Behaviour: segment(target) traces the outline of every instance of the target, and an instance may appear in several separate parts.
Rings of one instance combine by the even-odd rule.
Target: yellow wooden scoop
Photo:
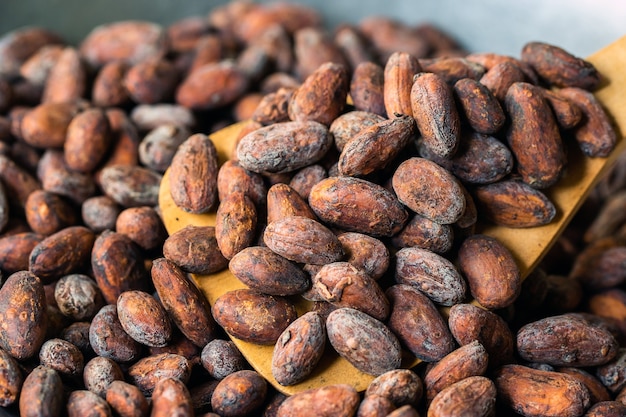
[[[617,147],[608,158],[585,158],[578,152],[570,152],[569,168],[566,176],[549,190],[544,190],[557,209],[557,217],[548,225],[525,229],[516,229],[494,226],[481,226],[479,232],[495,237],[510,249],[518,264],[523,279],[537,265],[556,240],[599,179],[607,172],[625,147],[625,142],[622,133],[626,131],[626,45],[626,36],[587,58],[606,79],[595,94],[613,118],[618,136]],[[249,343],[233,338],[234,342],[251,365],[281,392],[291,394],[307,389],[338,383],[348,383],[360,391],[366,389],[373,377],[359,371],[335,353],[327,351],[314,372],[308,379],[296,385],[285,387],[278,384],[272,375],[271,368],[273,346],[262,346]],[[190,214],[179,209],[171,199],[168,173],[166,172],[160,187],[159,203],[167,230],[171,234],[188,225],[214,225],[215,214]],[[212,304],[224,292],[246,287],[226,269],[219,273],[208,276],[197,275],[193,278]],[[229,158],[237,135],[244,123],[238,123],[210,135],[223,162]],[[311,307],[303,299],[297,307],[300,315]],[[417,363],[416,358],[406,357],[404,366],[408,366]]]

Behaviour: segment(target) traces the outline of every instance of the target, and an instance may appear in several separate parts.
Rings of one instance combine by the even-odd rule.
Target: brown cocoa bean
[[[148,415],[150,406],[146,398],[137,387],[121,380],[117,380],[112,382],[111,382],[106,391],[106,395],[105,399],[113,411],[122,417],[144,417]]]
[[[171,338],[172,333],[171,324],[167,313],[161,304],[149,294],[145,292],[136,290],[128,290],[121,293],[118,298],[116,303],[119,322],[126,333],[135,340],[144,345],[154,347],[162,347],[168,344]]]
[[[494,238],[483,235],[473,235],[463,241],[457,256],[460,271],[467,280],[471,294],[483,307],[490,309],[502,308],[511,305],[518,296],[521,290],[521,279],[519,269],[510,251],[500,242]]]
[[[313,279],[313,286],[322,299],[338,307],[348,307],[365,313],[380,321],[385,320],[389,314],[389,302],[380,286],[364,271],[347,262],[333,262],[325,265],[316,273]]]
[[[100,174],[100,184],[103,190],[104,194],[111,198],[122,207],[155,206],[158,204],[158,192],[162,177],[159,173],[144,167],[127,165],[114,165],[103,168]]]
[[[228,266],[228,259],[225,258],[219,249],[215,235],[215,226],[197,226],[189,225],[171,234],[165,241],[163,247],[163,253],[164,257],[173,262],[183,270],[187,272],[204,275],[214,273],[224,269]]]
[[[99,67],[110,61],[121,60],[131,64],[141,61],[152,56],[162,56],[166,50],[166,32],[160,25],[149,22],[133,20],[128,20],[105,24],[92,29],[80,43],[80,52],[92,66]]]
[[[336,235],[329,229],[321,223],[306,217],[298,216],[291,216],[273,222],[267,225],[263,234],[263,242],[274,252],[294,262],[322,265],[340,260],[344,255],[341,244]]]
[[[324,351],[324,346],[326,342],[326,333],[324,321],[317,312],[309,311],[290,324],[279,337],[273,352],[272,361],[272,374],[278,383],[286,386],[295,384],[305,379],[313,370],[321,358]]]
[[[385,63],[383,77],[384,81],[383,86],[383,96],[386,113],[389,118],[396,117],[399,115],[412,115],[411,98],[411,91],[414,76],[422,70],[416,57],[407,52],[403,52],[399,51],[391,53]]]
[[[287,326],[297,318],[295,307],[288,299],[264,294],[250,289],[241,289],[227,292],[218,298],[212,307],[212,314],[218,324],[232,336],[250,342],[260,344],[274,344]]]
[[[123,106],[127,104],[130,99],[129,94],[124,85],[124,78],[129,67],[127,63],[123,61],[111,61],[102,66],[96,75],[94,79],[91,93],[91,97],[94,104],[101,107],[108,107]]]
[[[443,78],[451,87],[458,81],[464,79],[479,80],[486,71],[482,65],[462,57],[450,56],[442,56],[444,57],[422,58],[418,60],[423,72],[435,73]]]
[[[91,254],[91,266],[94,277],[107,303],[115,304],[120,294],[128,290],[147,290],[148,274],[144,264],[144,258],[139,249],[127,236],[120,233],[108,230],[101,233],[95,240]]]
[[[217,339],[213,339],[203,347],[201,354],[201,364],[213,378],[220,380],[233,373],[245,369],[249,366],[241,353],[233,342],[229,340]]]
[[[365,392],[365,397],[376,396],[381,396],[389,399],[395,407],[401,407],[405,405],[417,406],[423,395],[423,383],[419,376],[413,371],[409,369],[396,369],[385,372],[373,379],[368,386]]]
[[[267,391],[267,382],[257,372],[249,370],[242,370],[233,373],[221,380],[215,388],[212,396],[211,403],[212,409],[220,415],[233,417],[249,415],[256,410],[260,408],[265,399]]]
[[[503,103],[507,92],[511,85],[517,82],[530,82],[527,77],[518,60],[509,60],[505,59],[490,67],[486,73],[479,80],[481,84],[485,85],[500,102]]]
[[[0,238],[0,269],[10,274],[23,270],[28,270],[30,252],[46,237],[32,232],[22,232],[10,235],[6,235]]]
[[[363,398],[360,403],[356,415],[358,417],[387,417],[391,412],[395,410],[395,407],[391,401],[386,397],[379,395],[370,395]]]
[[[39,358],[40,364],[52,369],[65,376],[74,377],[82,375],[84,367],[84,359],[82,354],[78,348],[69,342],[58,338],[54,338],[45,341],[42,345],[39,352]]]
[[[95,108],[86,110],[73,117],[67,128],[66,138],[63,145],[65,161],[68,167],[73,170],[85,173],[93,172],[98,166],[106,155],[111,143],[111,131],[109,122],[104,111],[100,109]]]
[[[59,374],[55,371],[43,365],[39,365],[34,369],[25,377],[19,400],[19,415],[26,416],[60,417],[63,409],[64,399],[63,384]]]
[[[242,168],[237,161],[230,159],[220,166],[217,177],[218,200],[222,200],[232,193],[238,192],[242,192],[254,201],[256,207],[263,207],[267,192],[267,188],[261,175],[257,173]]]
[[[493,369],[503,364],[511,363],[513,360],[515,341],[514,337],[506,321],[502,318],[494,313],[471,304],[458,304],[451,307],[449,313],[448,325],[452,334],[461,347],[477,340],[485,349],[489,357],[489,368]]]
[[[53,192],[41,190],[34,190],[28,197],[25,203],[24,209],[27,221],[32,231],[38,234],[48,236],[53,234],[67,227],[76,225],[78,223],[75,208],[63,197]]]
[[[95,353],[100,356],[119,362],[125,363],[137,360],[140,356],[142,352],[142,346],[125,332],[120,323],[115,304],[108,304],[100,309],[92,319],[89,331],[89,337],[90,343]]]
[[[41,48],[47,45],[59,44],[63,44],[63,40],[58,33],[42,27],[33,26],[16,29],[3,34],[1,40],[0,55],[2,63],[0,67],[0,74],[9,78],[19,75],[21,65]]]
[[[345,359],[362,372],[377,376],[393,369],[399,368],[401,361],[401,350],[399,340],[386,325],[363,312],[350,308],[340,308],[331,312],[328,316],[326,324],[328,339],[335,350]]]
[[[156,417],[164,417],[169,416],[174,412],[183,415],[193,415],[193,411],[191,399],[188,389],[182,381],[169,377],[161,379],[157,382],[151,397],[151,416]]]
[[[378,63],[371,61],[366,61],[358,64],[353,70],[349,93],[356,110],[370,112],[384,117],[387,115],[384,98],[384,70]]]
[[[211,308],[206,298],[199,289],[184,273],[181,269],[172,262],[164,258],[158,258],[153,261],[151,271],[152,280],[160,301],[172,321],[186,337],[198,347],[203,347],[216,336],[216,326],[211,313]]]
[[[542,189],[547,188],[556,183],[561,177],[566,162],[566,158],[558,126],[546,100],[540,90],[531,84],[518,82],[512,84],[507,91],[504,102],[510,122],[506,135],[509,147],[516,160],[516,170],[520,175],[522,180],[535,188]]]
[[[557,213],[555,206],[544,193],[519,180],[503,180],[474,188],[472,194],[482,217],[500,226],[515,228],[533,227],[548,224],[553,220]]]
[[[146,104],[152,104],[170,101],[173,97],[174,93],[179,81],[179,74],[176,68],[171,62],[160,57],[152,57],[141,61],[129,67],[125,74],[123,82],[132,100],[137,103]]]
[[[76,390],[71,392],[67,400],[67,409],[68,417],[77,417],[87,415],[98,417],[109,417],[113,415],[110,407],[104,399],[87,390]]]
[[[73,171],[69,168],[65,162],[63,151],[49,148],[42,156],[37,168],[37,176],[41,182],[41,185],[44,190],[55,193],[68,198],[72,201],[80,204],[88,198],[93,196],[96,192],[96,183],[94,177],[91,175]]]
[[[416,138],[416,128],[414,119],[409,114],[392,118],[361,129],[345,143],[338,160],[338,170],[341,175],[352,176],[364,176],[384,168]]]
[[[314,220],[318,220],[316,216],[313,212],[305,199],[290,186],[284,183],[278,183],[271,186],[268,190],[266,198],[267,210],[267,224],[271,223],[276,220],[291,216],[300,216],[307,217]]]
[[[530,65],[543,81],[550,85],[561,87],[575,87],[587,90],[593,90],[600,84],[600,76],[597,70],[592,63],[581,58],[575,56],[569,52],[557,46],[543,42],[527,42],[522,48],[521,55],[522,61],[526,62]]]
[[[79,100],[85,97],[87,86],[87,70],[83,58],[77,49],[73,47],[65,47],[50,70],[44,86],[41,99],[43,103],[65,103]]]
[[[554,113],[555,118],[561,129],[573,129],[582,119],[582,112],[579,106],[573,101],[561,95],[556,91],[551,90],[540,87],[539,88]]]
[[[71,273],[78,272],[88,263],[90,254],[94,244],[95,236],[92,231],[82,226],[73,226],[64,229],[49,236],[42,240],[38,245],[34,247],[30,255],[29,262],[29,270],[40,278],[45,283],[49,283],[63,276]]]
[[[345,384],[332,384],[317,388],[309,389],[299,392],[285,399],[279,407],[276,414],[279,417],[293,417],[300,416],[304,413],[308,412],[312,409],[315,409],[318,416],[323,417],[344,417],[353,416],[359,405],[359,394],[352,386]]]
[[[72,103],[42,103],[37,106],[24,115],[21,124],[21,135],[25,142],[37,148],[62,147],[65,142],[68,127],[77,111],[77,106]]]
[[[432,366],[426,373],[424,377],[424,383],[427,402],[431,402],[439,392],[451,385],[464,379],[473,376],[484,376],[487,370],[488,358],[487,350],[477,341],[473,341],[454,350]]]
[[[348,141],[354,136],[362,130],[385,121],[385,118],[375,113],[353,110],[355,111],[349,111],[338,116],[331,124],[328,131],[333,135],[335,147],[341,152]]]
[[[17,361],[4,349],[0,349],[0,389],[2,393],[0,396],[0,405],[3,407],[8,407],[17,402],[24,380],[24,376]]]
[[[358,268],[364,270],[372,279],[377,280],[382,277],[387,270],[390,263],[390,256],[389,251],[383,242],[380,240],[365,234],[353,232],[345,232],[337,235],[345,254],[345,261]]]
[[[140,359],[128,368],[127,374],[130,382],[137,386],[145,396],[151,396],[160,380],[168,378],[176,379],[185,384],[189,381],[191,371],[191,367],[187,359],[177,354],[164,353],[144,357]]]
[[[393,174],[392,185],[399,201],[415,212],[441,224],[450,224],[455,222],[462,216],[466,206],[463,190],[458,182],[451,173],[428,159],[417,157],[412,157],[401,163]]]
[[[291,172],[318,161],[325,155],[332,145],[332,138],[329,134],[327,127],[318,122],[310,121],[295,121],[272,124],[255,130],[242,137],[237,146],[236,153],[236,158],[241,166],[250,171],[261,173],[280,173]]]
[[[462,78],[455,82],[453,89],[455,96],[458,101],[460,110],[465,119],[475,132],[488,135],[494,134],[500,130],[506,121],[506,116],[498,100],[489,88],[476,79],[470,78]]]
[[[446,159],[453,156],[457,149],[460,141],[460,118],[453,95],[452,88],[448,86],[443,78],[433,73],[418,73],[413,80],[410,96],[412,114],[415,119],[424,146],[436,155]]]
[[[440,158],[428,151],[427,147],[419,146],[420,155],[435,162],[448,170],[464,183],[477,184],[487,184],[496,182],[503,179],[514,169],[514,159],[508,147],[495,137],[474,132],[463,132],[459,148],[454,156],[449,159]]]
[[[588,367],[601,365],[607,363],[618,354],[618,343],[609,332],[591,325],[585,320],[575,318],[569,315],[561,315],[548,317],[526,324],[517,331],[517,350],[521,357],[530,362],[541,362],[558,366],[571,366]]]
[[[127,236],[140,247],[145,250],[151,250],[162,246],[167,236],[167,232],[160,216],[154,208],[146,206],[134,207],[123,209],[118,215],[115,226],[116,231]]]
[[[509,406],[515,411],[527,416],[575,416],[583,414],[590,404],[589,392],[584,385],[569,375],[556,372],[534,369],[520,365],[511,364],[504,366],[497,370],[494,376],[494,381],[501,401]]]
[[[117,362],[109,358],[101,356],[96,356],[87,362],[84,367],[83,376],[83,380],[85,388],[99,396],[105,398],[107,392],[111,384],[116,381],[124,381],[124,374],[120,366]]]
[[[232,259],[237,253],[253,244],[256,237],[257,217],[257,210],[253,201],[242,193],[234,193],[221,200],[216,212],[215,236],[219,249],[226,259]]]
[[[605,387],[607,387],[612,394],[621,391],[626,385],[626,351],[624,348],[620,348],[617,355],[608,363],[600,366],[595,370],[595,374]]]
[[[406,224],[402,230],[392,237],[391,242],[393,246],[400,249],[406,247],[418,247],[432,251],[441,254],[446,253],[452,248],[454,239],[454,230],[452,225],[438,223],[418,214],[414,214]],[[469,201],[466,196],[466,202]]]
[[[414,355],[421,360],[429,362],[438,361],[455,349],[454,339],[440,313],[433,302],[414,287],[404,284],[397,284],[388,288],[385,293],[390,302],[391,312],[387,322],[390,329],[395,333],[402,344]]]
[[[327,224],[346,230],[377,236],[391,236],[401,230],[408,218],[408,213],[399,201],[392,193],[381,186],[367,180],[350,177],[329,177],[316,184],[312,189],[309,198],[309,204],[317,216]]]
[[[253,121],[266,125],[289,121],[288,106],[290,101],[293,96],[295,89],[293,88],[285,88],[283,87],[274,92],[266,94],[260,101],[250,117]]]
[[[611,395],[605,386],[601,382],[599,379],[589,372],[581,368],[569,367],[562,367],[555,369],[559,372],[567,374],[580,381],[589,391],[591,404],[594,404],[600,402],[611,400]]]
[[[231,273],[250,288],[255,289],[266,294],[282,296],[299,294],[310,288],[311,283],[308,275],[295,263],[277,254],[267,247],[251,246],[237,253],[229,262],[229,269]]]
[[[433,399],[428,409],[428,417],[434,417],[456,415],[488,416],[495,414],[495,407],[497,390],[493,381],[483,376],[472,376],[456,382],[440,391]]]
[[[588,156],[593,157],[607,157],[614,148],[617,141],[617,135],[610,119],[598,99],[591,93],[582,89],[574,87],[559,89],[557,94],[570,100],[579,107],[583,115],[580,123],[573,128],[573,135],[583,153]]]
[[[104,299],[101,292],[96,283],[91,277],[83,274],[71,274],[62,277],[56,282],[54,290],[54,298],[59,309],[64,315],[69,317],[76,321],[91,319],[104,305]]]
[[[467,284],[454,264],[436,253],[416,247],[410,247],[399,250],[396,254],[396,268],[395,273],[396,283],[413,285],[435,302],[441,305],[450,306],[461,302],[466,298]]]
[[[206,64],[187,75],[179,85],[175,95],[176,103],[192,110],[209,110],[224,107],[234,102],[245,93],[249,85],[249,80],[245,73],[233,62],[224,60],[219,62]]]

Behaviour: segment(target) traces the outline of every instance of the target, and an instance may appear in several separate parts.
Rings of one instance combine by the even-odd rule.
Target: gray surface
[[[626,34],[626,2],[614,0],[520,0],[514,1],[486,0],[301,0],[302,4],[313,5],[322,12],[328,26],[332,27],[340,22],[357,22],[364,17],[381,12],[386,15],[410,23],[433,22],[456,37],[471,51],[489,51],[518,55],[523,43],[532,40],[540,40],[556,44],[580,56],[586,56]],[[144,19],[167,24],[179,18],[191,15],[206,14],[214,5],[225,4],[225,0],[0,0],[0,33],[25,25],[34,24],[46,26],[63,34],[70,43],[75,43],[87,34],[91,28],[98,24],[120,19]]]

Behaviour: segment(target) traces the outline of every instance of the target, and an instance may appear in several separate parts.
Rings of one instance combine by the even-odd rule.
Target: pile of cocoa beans
[[[495,239],[474,232],[480,221],[509,227],[533,227],[551,222],[557,212],[542,190],[557,184],[568,170],[566,141],[587,157],[606,157],[617,141],[610,119],[592,93],[602,79],[592,64],[553,45],[530,41],[517,57],[466,51],[457,41],[430,24],[411,25],[380,16],[331,29],[325,27],[318,11],[295,3],[234,2],[165,26],[143,21],[122,21],[94,28],[79,45],[68,45],[57,33],[35,26],[0,35],[0,414],[64,416],[450,416],[626,416],[626,157],[603,179],[539,267],[523,281],[510,251]],[[274,345],[273,377],[285,387],[302,381],[312,373],[324,352],[333,349],[360,370],[375,377],[365,392],[357,392],[350,381],[285,396],[251,368],[228,335],[254,343]],[[173,201],[190,214],[216,213],[216,227],[188,226],[168,236],[158,205],[159,186],[168,168]],[[227,293],[210,306],[192,274],[206,275],[228,269],[249,288]],[[221,163],[209,135],[227,125],[245,121],[229,160]],[[292,301],[299,296],[311,302],[311,311],[298,317]],[[411,369],[400,369],[403,355],[422,361]]]

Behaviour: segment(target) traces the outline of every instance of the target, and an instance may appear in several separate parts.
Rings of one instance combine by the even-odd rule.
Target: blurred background
[[[558,45],[580,56],[586,56],[626,34],[626,2],[611,0],[521,0],[514,1],[484,0],[291,0],[314,7],[322,13],[327,27],[331,28],[341,22],[357,23],[362,18],[376,14],[382,14],[409,23],[433,23],[454,36],[471,52],[486,51],[518,55],[523,44],[531,40],[540,40]],[[213,8],[228,1],[221,0],[0,0],[0,34],[25,25],[41,25],[59,32],[71,43],[77,43],[96,25],[122,19],[142,19],[161,23],[166,25],[178,19],[193,15],[203,15]],[[270,1],[257,1],[264,4]]]

